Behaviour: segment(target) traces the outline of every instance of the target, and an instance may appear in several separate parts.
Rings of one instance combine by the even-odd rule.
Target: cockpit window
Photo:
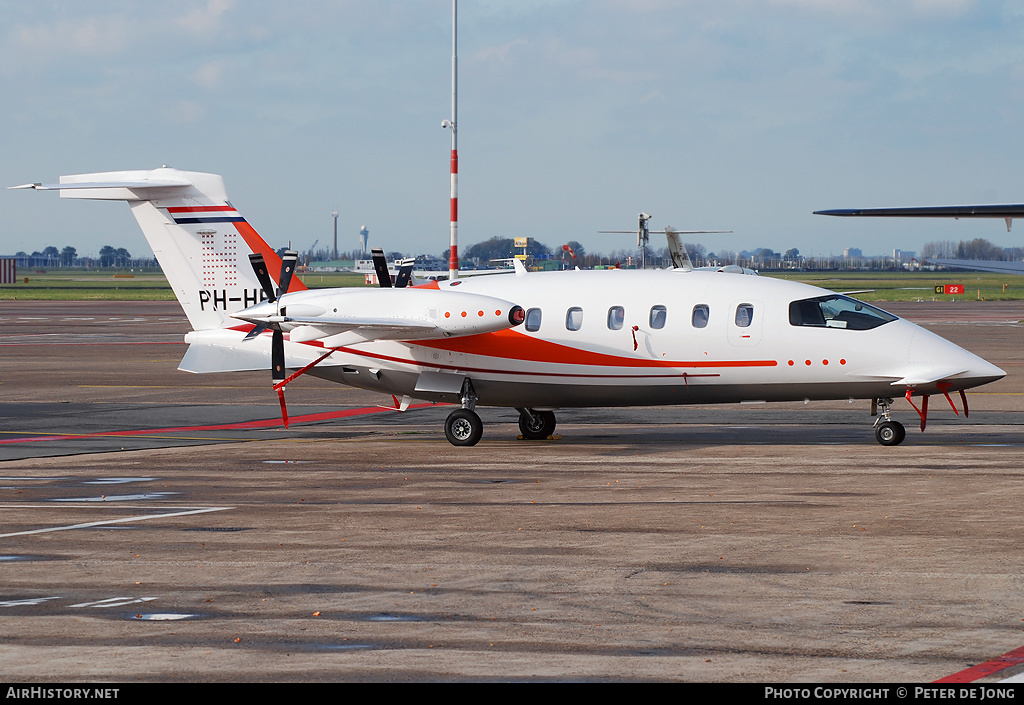
[[[869,330],[897,319],[898,318],[882,310],[848,297],[838,294],[791,302],[789,309],[790,324],[794,326],[822,327],[859,330]]]

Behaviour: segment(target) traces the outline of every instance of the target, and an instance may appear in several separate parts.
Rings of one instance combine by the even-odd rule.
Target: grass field
[[[773,277],[802,282],[830,290],[841,292],[872,290],[866,293],[858,293],[853,296],[864,301],[971,300],[1015,300],[1024,299],[1024,277],[1004,274],[973,272],[887,272],[849,271],[845,272],[799,272],[767,275]],[[963,284],[965,291],[963,295],[952,296],[934,293],[935,285]]]
[[[855,296],[866,301],[967,300],[1024,300],[1024,276],[970,272],[906,273],[854,271],[850,272],[799,272],[763,275],[804,283],[839,292],[873,290]],[[174,300],[174,295],[163,275],[157,271],[131,272],[55,270],[44,273],[19,272],[17,284],[0,286],[0,300]],[[307,273],[299,276],[309,288],[352,287],[364,286],[364,275],[351,273]],[[934,294],[935,285],[961,284],[966,288],[963,296]]]

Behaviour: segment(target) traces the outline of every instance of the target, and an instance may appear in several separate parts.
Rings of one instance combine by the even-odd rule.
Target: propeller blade
[[[298,258],[298,252],[291,250],[286,250],[282,256],[282,267],[279,279],[279,284],[278,295],[279,297],[287,292],[293,275]]]
[[[270,328],[270,324],[261,323],[256,325],[255,325],[253,329],[243,338],[243,342],[248,341],[258,336]]]
[[[382,248],[372,248],[372,257],[375,271],[378,281],[380,287],[385,288],[392,288],[392,283],[386,260]]]
[[[268,273],[265,261],[261,253],[251,253],[249,256],[250,261],[258,280],[267,296],[268,300],[273,304],[276,300],[276,295],[273,283]]]
[[[415,259],[404,259],[401,268],[397,276],[394,284],[395,288],[404,288],[410,285],[412,277],[412,271],[415,263]]]
[[[285,379],[285,359],[283,333],[276,328],[273,333],[272,342],[272,379],[276,382],[281,381]]]

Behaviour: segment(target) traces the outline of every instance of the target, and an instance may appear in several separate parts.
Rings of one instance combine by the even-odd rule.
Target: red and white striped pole
[[[451,130],[451,142],[450,177],[451,181],[450,202],[450,239],[449,262],[449,279],[454,280],[458,278],[459,263],[458,250],[458,165],[457,142],[457,0],[452,0],[453,32],[452,69],[452,118],[449,126]]]

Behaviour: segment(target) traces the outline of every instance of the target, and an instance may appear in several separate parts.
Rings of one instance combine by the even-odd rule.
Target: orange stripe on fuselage
[[[276,253],[262,238],[251,225],[244,221],[233,223],[240,234],[252,252],[262,254],[268,271],[275,283],[280,284],[278,280],[282,265],[282,260]],[[307,288],[298,277],[293,277],[289,286],[289,292],[307,290]]]
[[[779,363],[773,360],[723,360],[677,361],[641,359],[594,352],[539,339],[511,330],[494,332],[433,341],[405,341],[410,345],[482,356],[522,361],[569,365],[588,365],[606,367],[671,368],[774,367]]]

